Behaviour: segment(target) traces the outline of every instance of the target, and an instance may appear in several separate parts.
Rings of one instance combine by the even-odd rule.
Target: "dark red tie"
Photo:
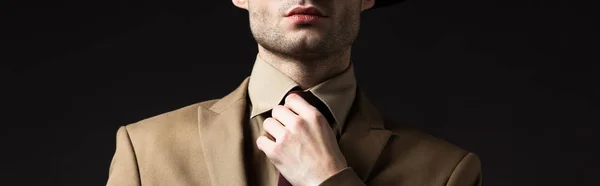
[[[295,93],[299,95],[304,99],[310,104],[317,108],[321,113],[328,121],[330,125],[332,125],[334,121],[334,117],[325,104],[312,93],[309,91],[305,92],[296,88],[297,89],[293,89],[286,94],[286,98],[290,93]],[[284,175],[279,174],[278,185],[279,186],[291,186],[291,183],[288,182],[283,176]],[[285,99],[284,99],[281,104],[284,104]]]

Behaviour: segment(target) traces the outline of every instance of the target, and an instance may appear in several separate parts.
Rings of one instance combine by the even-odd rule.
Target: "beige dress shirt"
[[[261,125],[268,115],[269,111],[283,100],[285,95],[293,88],[299,86],[298,84],[265,61],[257,56],[249,81],[248,92],[250,100],[249,108],[250,114],[250,139],[256,140],[259,136],[266,134]],[[333,129],[337,136],[341,136],[341,132],[353,101],[356,95],[356,82],[352,64],[345,71],[307,90],[311,92],[322,101],[324,102],[334,117],[335,123],[331,124]],[[247,143],[246,149],[250,150],[246,156],[247,168],[256,180],[252,180],[258,185],[265,186],[277,186],[278,177],[279,173],[273,164],[271,164],[263,152],[258,149],[255,143]]]

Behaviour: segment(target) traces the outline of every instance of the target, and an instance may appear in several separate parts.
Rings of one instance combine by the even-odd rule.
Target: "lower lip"
[[[296,14],[286,17],[289,19],[294,23],[297,24],[312,24],[317,22],[323,19],[325,17],[315,16],[317,15],[300,14]]]

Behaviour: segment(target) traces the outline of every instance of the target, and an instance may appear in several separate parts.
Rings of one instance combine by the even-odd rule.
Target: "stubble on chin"
[[[328,43],[325,36],[324,37],[325,33],[318,33],[311,31],[298,31],[298,33],[289,33],[285,40],[283,42],[286,47],[281,49],[282,50],[286,51],[291,55],[298,57],[315,57],[324,56],[332,52],[328,51],[332,48]]]
[[[253,34],[256,42],[264,48],[272,52],[290,56],[301,57],[305,57],[323,55],[327,54],[327,47],[329,47],[326,43],[326,39],[323,35],[323,33],[316,33],[312,31],[304,30],[299,30],[292,32],[287,32],[280,28],[275,27],[276,23],[271,25],[255,26],[253,29]]]
[[[279,17],[270,15],[268,11],[257,11],[250,14],[251,28],[252,34],[259,45],[270,52],[283,56],[287,56],[299,59],[309,59],[326,57],[337,53],[350,47],[356,36],[358,22],[355,23],[354,20],[358,21],[358,17],[349,16],[353,12],[347,12],[345,21],[333,23],[335,26],[328,28],[309,28],[312,26],[299,26],[293,31],[287,31],[283,26],[281,21],[284,21]]]

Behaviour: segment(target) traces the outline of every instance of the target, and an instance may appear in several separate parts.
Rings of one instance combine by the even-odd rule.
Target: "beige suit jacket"
[[[117,133],[116,148],[110,167],[107,186],[135,186],[139,185],[150,186],[185,186],[189,185],[208,186],[239,186],[246,185],[246,170],[244,164],[243,147],[249,140],[243,138],[243,125],[247,123],[247,97],[248,77],[238,88],[223,98],[199,103],[124,126],[120,127]],[[347,125],[339,141],[339,145],[352,171],[345,171],[333,176],[320,185],[325,186],[343,185],[348,186],[372,185],[391,186],[466,186],[481,185],[482,177],[479,158],[473,154],[447,142],[417,131],[400,127],[396,124],[383,119],[364,94],[359,92],[350,112]]]

